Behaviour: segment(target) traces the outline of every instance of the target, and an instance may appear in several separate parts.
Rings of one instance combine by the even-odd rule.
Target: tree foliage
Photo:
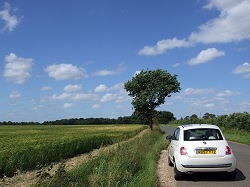
[[[171,121],[173,121],[177,119],[175,118],[173,113],[169,111],[158,111],[157,114],[158,122],[161,124],[166,124],[170,122]]]
[[[165,97],[171,97],[171,94],[174,93],[179,92],[180,88],[180,84],[177,79],[177,75],[172,75],[166,71],[160,69],[155,70],[149,70],[145,71],[143,70],[135,76],[130,80],[125,83],[124,86],[129,96],[133,97],[132,104],[135,110],[135,113],[145,119],[147,119],[151,127],[153,118],[156,114],[155,108],[156,108],[165,102]]]
[[[245,131],[250,132],[250,115],[248,112],[245,112],[241,113],[233,113],[229,115],[225,115],[215,116],[215,114],[213,114],[205,113],[201,120],[198,118],[195,120],[194,116],[198,116],[195,114],[194,113],[191,117],[187,116],[183,119],[177,120],[173,123],[180,124],[188,124],[197,123],[212,124],[217,125],[220,127],[222,127],[228,129],[234,129],[241,130]],[[192,117],[193,115],[193,119]]]

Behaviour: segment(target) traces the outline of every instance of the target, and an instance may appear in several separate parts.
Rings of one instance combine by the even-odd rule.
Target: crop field
[[[51,163],[59,161],[63,159],[69,158],[79,154],[88,152],[92,150],[130,138],[134,136],[147,127],[142,125],[99,125],[83,126],[79,125],[75,126],[71,125],[45,126],[36,125],[38,126],[0,126],[0,176],[13,176],[18,171],[26,171],[34,169],[38,169]]]

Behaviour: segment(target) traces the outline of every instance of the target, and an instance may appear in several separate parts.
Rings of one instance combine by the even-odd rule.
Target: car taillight
[[[180,147],[180,155],[186,155],[187,153],[186,148],[184,147]]]
[[[225,151],[226,155],[228,155],[232,154],[232,151],[230,147],[228,146],[226,146],[226,150]]]

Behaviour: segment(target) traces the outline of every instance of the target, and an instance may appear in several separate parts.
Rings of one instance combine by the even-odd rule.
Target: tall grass
[[[221,129],[223,133],[226,138],[226,139],[231,141],[240,143],[250,145],[250,132],[247,132],[243,130],[233,129],[229,129],[221,127]]]
[[[66,173],[62,168],[53,178],[48,181],[41,181],[36,186],[55,186],[68,187],[72,186],[87,187],[111,187],[115,186],[124,187],[128,186],[131,187],[137,187],[142,186],[153,187],[158,185],[156,169],[160,151],[166,146],[167,142],[159,129],[152,131],[148,129],[144,136],[135,138],[134,140],[121,144],[116,147],[112,149],[107,153],[102,153],[96,158],[90,160],[71,171]]]
[[[53,162],[56,162],[83,153],[99,148],[104,145],[112,144],[119,141],[128,139],[147,127],[140,125],[120,125],[116,126],[114,125],[104,126],[97,125],[99,126],[0,126],[0,176],[13,176],[18,171],[25,171],[33,169],[37,169],[43,166],[48,165]]]

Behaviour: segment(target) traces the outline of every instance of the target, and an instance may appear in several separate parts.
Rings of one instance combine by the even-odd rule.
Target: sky
[[[124,88],[124,83],[131,79],[138,71],[162,69],[173,75],[177,74],[181,89],[179,93],[172,94],[157,110],[162,111],[171,111],[177,119],[195,114],[202,117],[206,112],[218,115],[231,114],[235,112],[250,112],[250,0],[149,0],[42,0],[5,0],[0,0],[0,121],[27,122],[39,122],[73,118],[87,118],[92,117],[117,118],[121,116],[130,116],[133,112],[131,100]]]

